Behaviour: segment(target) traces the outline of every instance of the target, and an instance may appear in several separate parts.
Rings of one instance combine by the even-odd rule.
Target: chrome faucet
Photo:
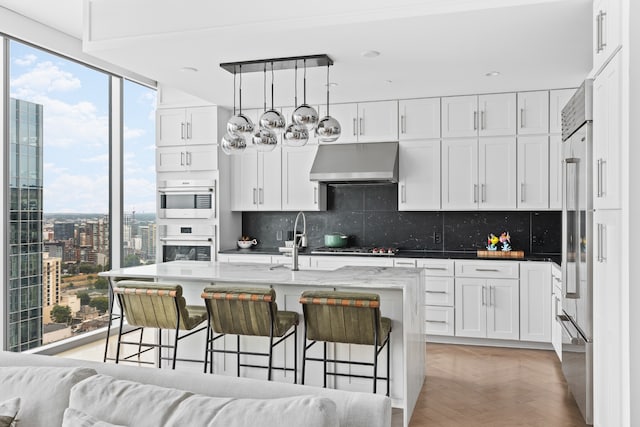
[[[304,213],[301,210],[297,215],[294,222],[293,236],[292,259],[292,271],[298,271],[298,256],[299,246],[306,246],[306,242],[307,238],[306,233],[306,218]],[[302,216],[303,224],[303,229],[302,233],[297,233],[297,227],[300,216]]]

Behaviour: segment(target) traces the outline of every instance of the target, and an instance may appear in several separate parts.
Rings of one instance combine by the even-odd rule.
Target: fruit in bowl
[[[251,239],[250,237],[246,236],[242,236],[240,240],[237,241],[238,248],[239,247],[243,249],[247,249],[250,248],[258,243],[256,239]]]

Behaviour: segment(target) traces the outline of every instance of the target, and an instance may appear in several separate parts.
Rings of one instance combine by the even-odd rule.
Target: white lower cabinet
[[[461,337],[468,337],[519,340],[519,281],[515,279],[503,279],[455,278],[455,335]]]
[[[551,305],[549,302],[552,295],[551,273],[550,264],[546,263],[530,263],[524,262],[520,264],[520,340],[524,341],[545,342],[551,342]]]
[[[560,314],[562,307],[562,273],[560,267],[554,265],[551,267],[552,273],[552,289],[553,289],[551,309],[551,339],[552,345],[559,359],[562,360],[562,325],[557,319],[558,314]]]
[[[416,261],[416,267],[423,269],[425,277],[425,335],[438,335],[453,336],[455,332],[454,285],[454,260],[428,260],[422,259]]]
[[[394,259],[387,257],[361,257],[353,256],[355,257],[347,256],[311,256],[311,268],[321,270],[332,270],[346,266],[367,266],[390,267],[394,267]]]

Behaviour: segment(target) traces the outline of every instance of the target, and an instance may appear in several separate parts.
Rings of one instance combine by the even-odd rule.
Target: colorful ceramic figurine
[[[497,249],[497,243],[499,242],[499,238],[492,233],[488,236],[487,240],[488,244],[487,243],[486,249],[490,251],[496,251]]]
[[[510,245],[510,236],[508,232],[504,232],[500,235],[499,240],[502,245],[502,251],[511,251],[512,249]]]

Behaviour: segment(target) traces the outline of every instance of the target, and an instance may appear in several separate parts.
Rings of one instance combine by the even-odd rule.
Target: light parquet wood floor
[[[435,427],[480,426],[503,427],[527,426],[538,427],[555,427],[586,426],[563,378],[560,362],[552,351],[436,344],[426,344],[426,379],[411,420],[410,427]],[[394,426],[397,418],[394,414]]]

